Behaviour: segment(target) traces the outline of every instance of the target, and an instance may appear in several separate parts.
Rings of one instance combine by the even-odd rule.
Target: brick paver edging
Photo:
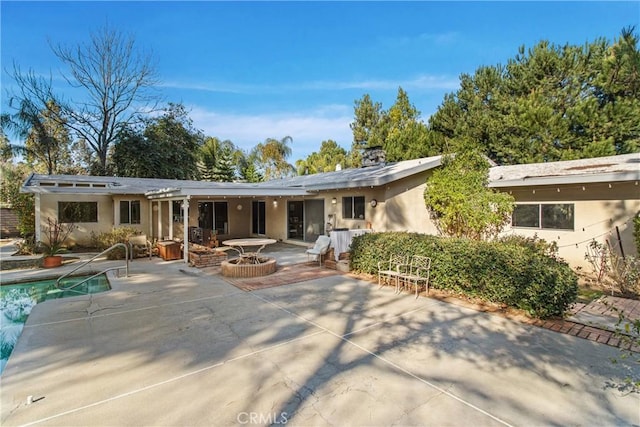
[[[603,344],[628,350],[635,352],[640,352],[640,347],[636,344],[632,345],[631,342],[621,340],[615,332],[561,319],[544,320],[535,318],[532,322],[533,325],[554,331],[586,339]]]

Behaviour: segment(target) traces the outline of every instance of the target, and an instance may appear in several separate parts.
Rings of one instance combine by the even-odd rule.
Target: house
[[[309,244],[319,236],[335,228],[368,229],[379,231],[411,231],[436,235],[437,230],[425,206],[423,195],[427,178],[441,163],[441,155],[395,163],[373,162],[371,166],[289,178],[260,183],[219,183],[157,179],[31,174],[23,184],[22,191],[35,193],[37,233],[48,216],[78,225],[71,238],[80,244],[89,244],[92,233],[106,232],[117,226],[134,227],[152,238],[161,240],[178,238],[184,241],[205,243],[214,232],[219,240],[250,236],[265,236],[287,242]],[[507,232],[539,237],[558,242],[560,254],[574,265],[583,265],[586,244],[593,239],[608,238],[610,233],[620,232],[624,253],[633,253],[630,219],[640,210],[639,153],[603,158],[531,165],[497,166],[490,168],[490,186],[513,194],[517,203],[513,221]]]

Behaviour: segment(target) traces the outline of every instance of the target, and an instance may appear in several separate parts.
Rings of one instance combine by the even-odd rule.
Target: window
[[[199,218],[198,223],[199,228],[216,230],[218,235],[225,234],[229,234],[228,217],[228,202],[200,202],[198,205]]]
[[[141,211],[140,206],[140,201],[120,201],[120,224],[140,224]]]
[[[214,202],[214,227],[218,234],[228,234],[228,202]]]
[[[365,219],[365,200],[364,196],[358,196],[356,197],[343,197],[342,202],[343,218],[348,219]]]
[[[517,204],[514,209],[512,216],[512,227],[524,227],[544,229],[555,229],[574,230],[574,204]]]
[[[98,223],[98,206],[97,202],[58,202],[58,220],[62,223]]]
[[[176,223],[182,223],[184,220],[184,211],[182,207],[182,202],[180,201],[172,201],[172,206],[173,222]]]

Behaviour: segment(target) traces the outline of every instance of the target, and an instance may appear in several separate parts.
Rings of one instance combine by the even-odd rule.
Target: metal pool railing
[[[112,270],[116,270],[123,267],[110,267],[66,288],[61,287],[61,281],[75,272],[89,264],[96,259],[108,253],[116,248],[121,247],[125,248],[125,277],[128,277],[129,273],[129,247],[123,243],[117,243],[102,252],[94,256],[58,278],[56,281],[56,286],[57,288],[65,291],[70,290],[100,275]]]

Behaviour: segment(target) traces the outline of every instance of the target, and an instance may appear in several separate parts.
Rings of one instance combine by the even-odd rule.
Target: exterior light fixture
[[[372,199],[370,202],[371,207],[376,207],[378,203],[379,202],[375,199]]]
[[[337,204],[337,200],[334,196],[334,198],[332,198],[331,202],[333,205]]]

